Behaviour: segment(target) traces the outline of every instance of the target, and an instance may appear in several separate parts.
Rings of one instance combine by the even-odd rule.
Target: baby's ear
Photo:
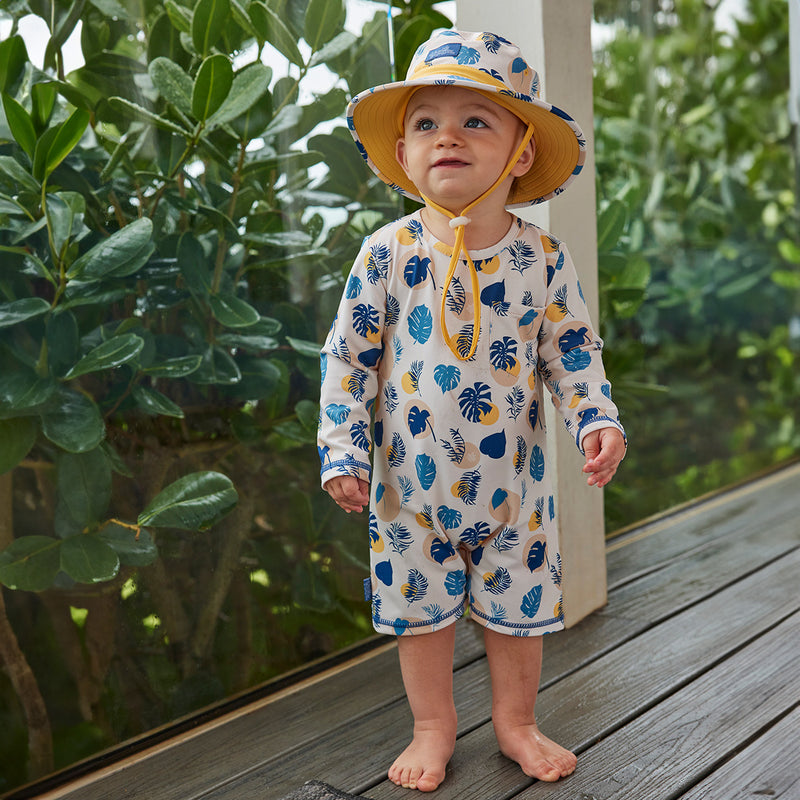
[[[514,177],[520,177],[526,174],[532,166],[535,160],[536,148],[535,140],[532,136],[526,147],[511,172]]]
[[[411,177],[408,172],[405,147],[405,142],[403,137],[401,137],[396,140],[395,158],[406,174],[410,181]]]

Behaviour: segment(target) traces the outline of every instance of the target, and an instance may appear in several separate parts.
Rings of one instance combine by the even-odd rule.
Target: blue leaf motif
[[[466,575],[464,570],[450,571],[445,580],[444,586],[449,596],[463,596],[466,585]]]
[[[530,464],[530,474],[534,481],[539,482],[543,480],[545,473],[545,459],[543,451],[538,445],[534,445],[531,451]]]
[[[436,466],[434,461],[429,455],[421,454],[416,456],[415,461],[415,465],[417,476],[423,489],[427,491],[433,485],[436,475]]]
[[[421,258],[418,256],[413,256],[406,264],[404,270],[404,279],[407,285],[412,288],[422,283],[429,277],[433,277],[430,269],[431,259],[427,258]]]
[[[354,275],[350,275],[346,288],[345,294],[347,299],[356,299],[361,293],[363,285],[361,279]]]
[[[430,337],[433,329],[433,319],[430,311],[425,305],[420,305],[413,309],[408,318],[408,326],[410,335],[417,343],[422,344],[426,343]]]
[[[457,387],[460,381],[461,373],[458,367],[453,365],[438,364],[434,370],[434,379],[441,390],[443,394]]]
[[[494,572],[485,573],[483,577],[484,588],[489,592],[496,595],[506,592],[511,586],[512,580],[508,570],[501,566]]]
[[[542,567],[545,561],[546,553],[546,542],[540,539],[536,539],[532,544],[527,553],[526,562],[528,569],[532,572],[534,572]]]
[[[362,451],[369,452],[370,448],[370,440],[368,434],[368,429],[369,423],[362,420],[353,424],[350,429],[350,435],[352,443]]]
[[[421,408],[415,405],[409,411],[407,420],[408,428],[414,438],[424,433],[429,425],[430,411]]]
[[[458,399],[460,408],[463,416],[471,422],[480,422],[483,416],[487,414],[492,410],[491,395],[491,389],[487,384],[480,382],[476,382],[472,387],[468,387],[461,392]]]
[[[399,301],[391,295],[387,293],[386,303],[384,325],[388,327],[397,323],[399,317],[400,309]]]
[[[410,603],[420,600],[426,595],[428,587],[428,582],[424,575],[417,569],[410,569],[408,575],[408,582],[401,587],[401,591],[405,599]]]
[[[585,369],[589,367],[591,363],[591,356],[588,352],[577,350],[563,354],[560,360],[565,370],[569,372],[577,372]]]
[[[478,490],[482,476],[477,468],[476,470],[467,471],[455,485],[454,490],[457,496],[467,505],[474,505],[476,501]]]
[[[437,563],[442,564],[449,559],[455,557],[456,554],[453,546],[449,541],[438,538],[434,538],[430,548],[430,555]]]
[[[532,619],[535,618],[540,606],[542,597],[542,586],[535,586],[524,596],[521,606],[521,610],[525,617]]]
[[[406,450],[405,445],[400,435],[396,431],[392,437],[392,441],[386,452],[386,457],[390,467],[397,467],[403,464],[406,454]]]
[[[348,419],[350,412],[349,406],[335,404],[331,404],[325,407],[325,414],[334,424],[339,425],[343,423]]]
[[[354,331],[364,338],[378,333],[379,313],[375,308],[368,304],[360,303],[353,310],[352,318]]]
[[[392,523],[387,530],[386,534],[391,544],[393,550],[400,555],[403,555],[413,542],[413,536],[405,526],[400,523]]]
[[[437,518],[442,525],[447,530],[451,530],[456,528],[461,524],[462,516],[458,510],[450,508],[442,504],[437,510]]]

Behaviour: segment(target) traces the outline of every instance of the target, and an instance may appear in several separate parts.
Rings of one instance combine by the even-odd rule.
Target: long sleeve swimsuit
[[[540,634],[563,628],[560,559],[548,467],[543,408],[545,386],[579,446],[587,432],[611,425],[622,430],[601,360],[602,343],[593,330],[571,259],[562,243],[538,227],[515,217],[506,236],[493,247],[470,252],[478,273],[479,297],[473,297],[467,263],[460,262],[442,304],[442,293],[452,249],[430,235],[417,212],[385,226],[366,238],[354,265],[321,357],[322,384],[319,441],[322,484],[339,475],[355,476],[371,482],[369,525],[373,625],[380,632],[400,635],[429,632],[457,620],[469,606],[473,619],[491,629],[514,635]],[[465,362],[452,353],[439,330],[441,312],[460,356],[469,354],[476,314],[481,314],[476,353]]]

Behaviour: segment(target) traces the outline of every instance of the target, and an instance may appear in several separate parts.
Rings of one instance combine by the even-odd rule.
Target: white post
[[[582,175],[560,196],[527,212],[516,212],[548,230],[566,243],[573,257],[593,321],[597,324],[598,302],[596,213],[594,174],[591,29],[592,0],[509,0],[492,3],[481,0],[456,0],[457,27],[464,30],[494,32],[514,42],[539,74],[544,99],[565,110],[579,122],[587,140],[587,156]],[[564,572],[564,603],[566,623],[569,627],[607,602],[603,502],[602,492],[587,486],[581,469],[583,460],[551,404],[545,403],[550,452],[555,476],[554,484]]]

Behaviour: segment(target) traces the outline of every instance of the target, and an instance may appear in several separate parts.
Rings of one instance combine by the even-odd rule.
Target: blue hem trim
[[[449,612],[432,619],[409,622],[400,618],[393,620],[387,620],[380,617],[372,616],[373,627],[377,630],[379,625],[385,628],[390,628],[397,635],[401,635],[410,630],[420,628],[432,628],[455,616],[459,618],[463,616],[466,606],[466,600],[460,604],[460,605]]]
[[[564,620],[564,615],[562,614],[557,617],[537,622],[523,623],[515,623],[496,618],[490,617],[481,613],[472,606],[471,614],[482,619],[491,624],[500,627],[505,627],[516,630],[529,630],[546,627],[558,624],[563,624]]]
[[[627,447],[627,436],[619,421],[607,416],[599,416],[590,419],[580,425],[578,428],[575,438],[576,445],[582,454],[584,452],[580,446],[581,435],[584,428],[591,424],[599,422],[609,422],[622,433],[624,439]]]
[[[320,477],[324,476],[330,470],[337,470],[341,475],[357,476],[362,470],[371,476],[371,465],[368,463],[364,463],[356,461],[351,458],[347,458],[323,464],[320,470]]]

